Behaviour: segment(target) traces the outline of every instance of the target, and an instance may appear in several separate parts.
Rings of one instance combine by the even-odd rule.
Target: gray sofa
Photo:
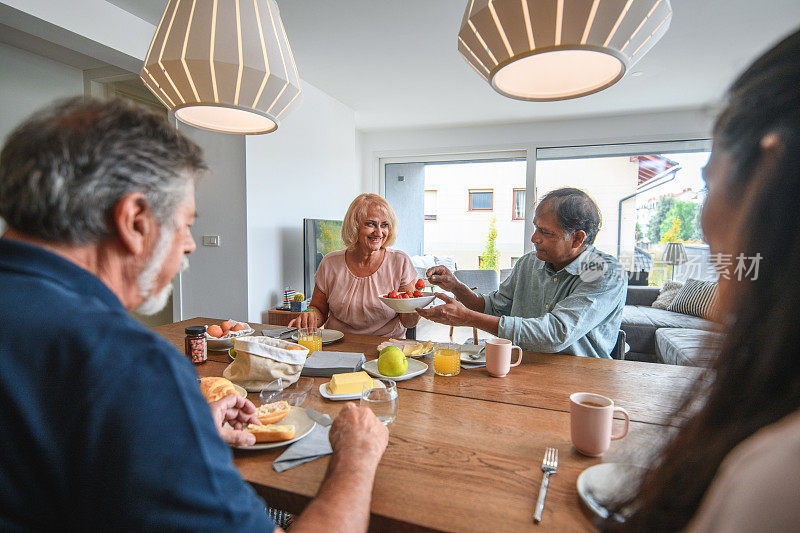
[[[721,338],[720,334],[714,331],[719,329],[715,323],[702,318],[651,307],[651,305],[659,295],[660,287],[628,286],[626,304],[624,308],[621,328],[625,333],[630,350],[626,355],[626,359],[631,360],[693,366],[704,366],[709,360]]]

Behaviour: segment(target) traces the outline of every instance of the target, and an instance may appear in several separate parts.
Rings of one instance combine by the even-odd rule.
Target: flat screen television
[[[314,276],[323,257],[328,253],[345,248],[341,236],[342,220],[303,219],[304,243],[304,289],[307,299],[312,297],[314,286]]]

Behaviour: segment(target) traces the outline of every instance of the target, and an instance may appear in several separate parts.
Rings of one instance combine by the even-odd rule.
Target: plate
[[[484,346],[480,345],[477,346],[473,345],[463,345],[461,349],[461,354],[460,358],[462,362],[474,364],[485,364],[486,362],[485,350],[483,350]],[[476,359],[471,358],[469,355],[477,352],[482,350],[478,358]]]
[[[322,383],[319,388],[319,391],[322,396],[327,399],[336,401],[349,400],[359,400],[361,396],[361,393],[343,394],[333,394],[328,391],[327,386],[329,382]],[[379,386],[384,387],[382,383]]]
[[[404,347],[410,345],[425,344],[416,340],[402,339],[390,339],[390,341],[386,341],[378,345],[377,349],[379,353],[383,348],[390,346],[395,346],[403,350]],[[415,355],[410,355],[406,354],[406,357],[416,358],[420,358],[432,355],[435,348],[435,343],[433,348],[428,352]]]
[[[424,297],[408,298],[404,299],[402,298],[394,299],[381,296],[378,298],[386,305],[398,313],[414,313],[417,308],[422,308],[430,304],[435,299],[435,295],[432,293],[423,293]]]
[[[377,359],[369,361],[363,364],[362,369],[374,377],[396,381],[401,381],[409,379],[425,373],[429,368],[427,364],[416,359],[408,358],[408,367],[405,373],[400,376],[394,377],[386,376],[377,371]]]
[[[241,450],[260,450],[276,448],[293,443],[305,437],[312,431],[316,424],[306,413],[305,408],[292,406],[288,415],[277,424],[280,425],[295,425],[295,437],[289,440],[274,442],[259,443],[252,446],[233,446],[233,448]]]
[[[629,499],[637,488],[638,484],[634,482],[637,478],[645,473],[647,469],[638,465],[619,463],[603,463],[588,468],[581,473],[577,480],[577,489],[580,498],[589,509],[601,518],[605,520],[609,518],[610,512],[606,506],[612,503]],[[622,515],[614,513],[612,520],[619,522],[625,522],[625,515],[624,510]]]
[[[339,331],[330,329],[318,329],[321,334],[323,346],[334,343],[340,340],[344,337],[343,333]],[[291,338],[296,342],[299,338],[299,333],[294,333]]]

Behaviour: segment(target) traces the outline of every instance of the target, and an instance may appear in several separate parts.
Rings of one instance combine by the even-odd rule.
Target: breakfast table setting
[[[308,369],[290,386],[266,386],[260,391],[241,391],[258,407],[285,397],[292,406],[286,420],[298,422],[292,440],[233,450],[234,462],[242,475],[269,506],[297,514],[313,499],[326,473],[331,451],[327,439],[330,424],[344,404],[351,401],[369,405],[390,428],[389,444],[377,470],[372,496],[369,530],[508,531],[593,531],[606,511],[602,499],[618,499],[630,485],[623,476],[638,474],[681,421],[671,416],[687,387],[702,376],[698,368],[540,353],[520,350],[502,339],[489,339],[484,346],[457,345],[328,332],[318,350],[308,352]],[[208,350],[204,362],[195,366],[199,378],[220,377],[237,357],[232,342]],[[220,324],[224,319],[200,317],[153,328],[183,352],[187,328]],[[373,407],[365,394],[335,395],[337,378],[346,388],[348,376],[367,371],[374,382],[378,401]],[[302,334],[267,324],[241,323],[248,334],[283,338],[304,346]],[[449,370],[435,357],[450,357],[453,350],[460,363],[455,373]],[[379,353],[398,350],[396,358],[379,358]],[[392,368],[392,361],[404,361],[402,369]],[[326,370],[347,371],[332,377]],[[382,371],[401,374],[387,377]],[[249,337],[239,337],[239,345]]]

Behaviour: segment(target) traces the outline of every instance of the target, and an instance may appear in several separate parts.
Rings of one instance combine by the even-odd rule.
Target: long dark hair
[[[715,361],[687,396],[676,416],[689,418],[654,463],[654,467],[643,480],[636,501],[636,511],[620,529],[632,531],[673,531],[683,529],[695,514],[723,459],[733,448],[759,430],[800,409],[800,283],[797,270],[800,265],[800,32],[796,32],[763,55],[738,78],[729,91],[727,106],[718,119],[714,132],[715,149],[724,152],[731,163],[727,192],[738,209],[739,238],[733,258],[741,252],[745,258],[761,256],[757,278],[751,275],[722,284],[726,335]],[[777,157],[766,162],[762,156],[761,139],[774,132],[781,139]]]

